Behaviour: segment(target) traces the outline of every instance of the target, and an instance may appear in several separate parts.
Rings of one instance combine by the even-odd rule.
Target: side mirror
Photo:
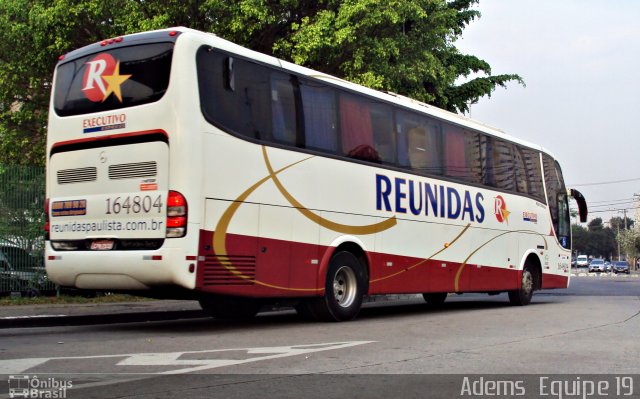
[[[578,191],[574,189],[570,189],[569,192],[570,196],[574,198],[578,206],[579,218],[581,223],[585,223],[587,220],[588,210],[586,200],[582,194]]]

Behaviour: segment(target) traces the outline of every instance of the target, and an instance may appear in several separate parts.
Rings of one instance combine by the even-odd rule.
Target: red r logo
[[[110,94],[114,93],[120,102],[122,102],[121,89],[120,85],[132,75],[120,75],[119,71],[120,63],[107,53],[102,53],[87,62],[83,79],[83,91],[88,100],[95,102],[101,102],[107,99]]]
[[[506,208],[506,203],[503,198],[499,195],[495,198],[494,207],[494,213],[498,222],[502,223],[506,221],[508,225],[508,217],[510,213]]]

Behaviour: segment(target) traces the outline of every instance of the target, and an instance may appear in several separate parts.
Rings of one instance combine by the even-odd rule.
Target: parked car
[[[45,270],[41,263],[29,253],[25,250],[15,245],[2,243],[0,246],[0,293],[19,292],[29,294],[36,295],[44,288],[47,283],[47,278]]]
[[[606,268],[605,263],[603,259],[593,259],[589,265],[588,271],[591,272],[605,272]]]
[[[615,261],[613,265],[613,272],[617,274],[618,273],[623,273],[630,274],[630,270],[629,263],[626,261]]]
[[[612,268],[612,265],[610,261],[605,261],[604,264],[606,273],[607,272],[611,272]]]
[[[588,255],[580,255],[577,257],[576,264],[578,268],[583,267],[588,267],[589,265]]]

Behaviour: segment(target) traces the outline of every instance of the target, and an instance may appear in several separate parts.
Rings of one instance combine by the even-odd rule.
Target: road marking
[[[55,314],[53,315],[39,315],[19,316],[10,316],[0,317],[0,320],[7,320],[26,319],[37,318],[58,317],[68,317],[67,315],[61,314]]]
[[[254,362],[340,349],[377,342],[375,341],[351,341],[347,342],[323,343],[288,346],[221,349],[194,351],[155,353],[143,353],[85,356],[14,359],[0,360],[0,374],[22,374],[35,367],[41,366],[50,361],[63,361],[118,358],[116,359],[126,358],[114,363],[115,372],[107,371],[88,373],[79,372],[74,374],[119,374],[117,370],[118,366],[141,366],[141,374],[156,374],[161,375],[180,374]],[[144,366],[176,366],[173,370],[158,372],[144,372]],[[224,358],[225,352],[237,353],[245,350],[247,357],[243,359]],[[195,357],[207,355],[216,355],[217,359],[190,359],[184,357]],[[46,374],[48,373],[39,371],[38,374]],[[137,374],[128,372],[123,374]],[[81,367],[86,370],[86,366]],[[55,374],[52,369],[51,374]]]

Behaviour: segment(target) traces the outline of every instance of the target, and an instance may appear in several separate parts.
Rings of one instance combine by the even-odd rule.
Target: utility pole
[[[621,260],[621,256],[620,251],[621,250],[620,243],[620,225],[618,222],[617,227],[617,234],[618,252],[618,261],[620,261]]]
[[[618,213],[622,212],[623,214],[625,235],[628,229],[627,218],[627,209],[623,209],[622,211],[618,211]],[[620,225],[618,222],[618,235],[617,239],[618,243],[618,261],[623,260],[621,259],[620,246]],[[628,256],[624,257],[628,260]]]

